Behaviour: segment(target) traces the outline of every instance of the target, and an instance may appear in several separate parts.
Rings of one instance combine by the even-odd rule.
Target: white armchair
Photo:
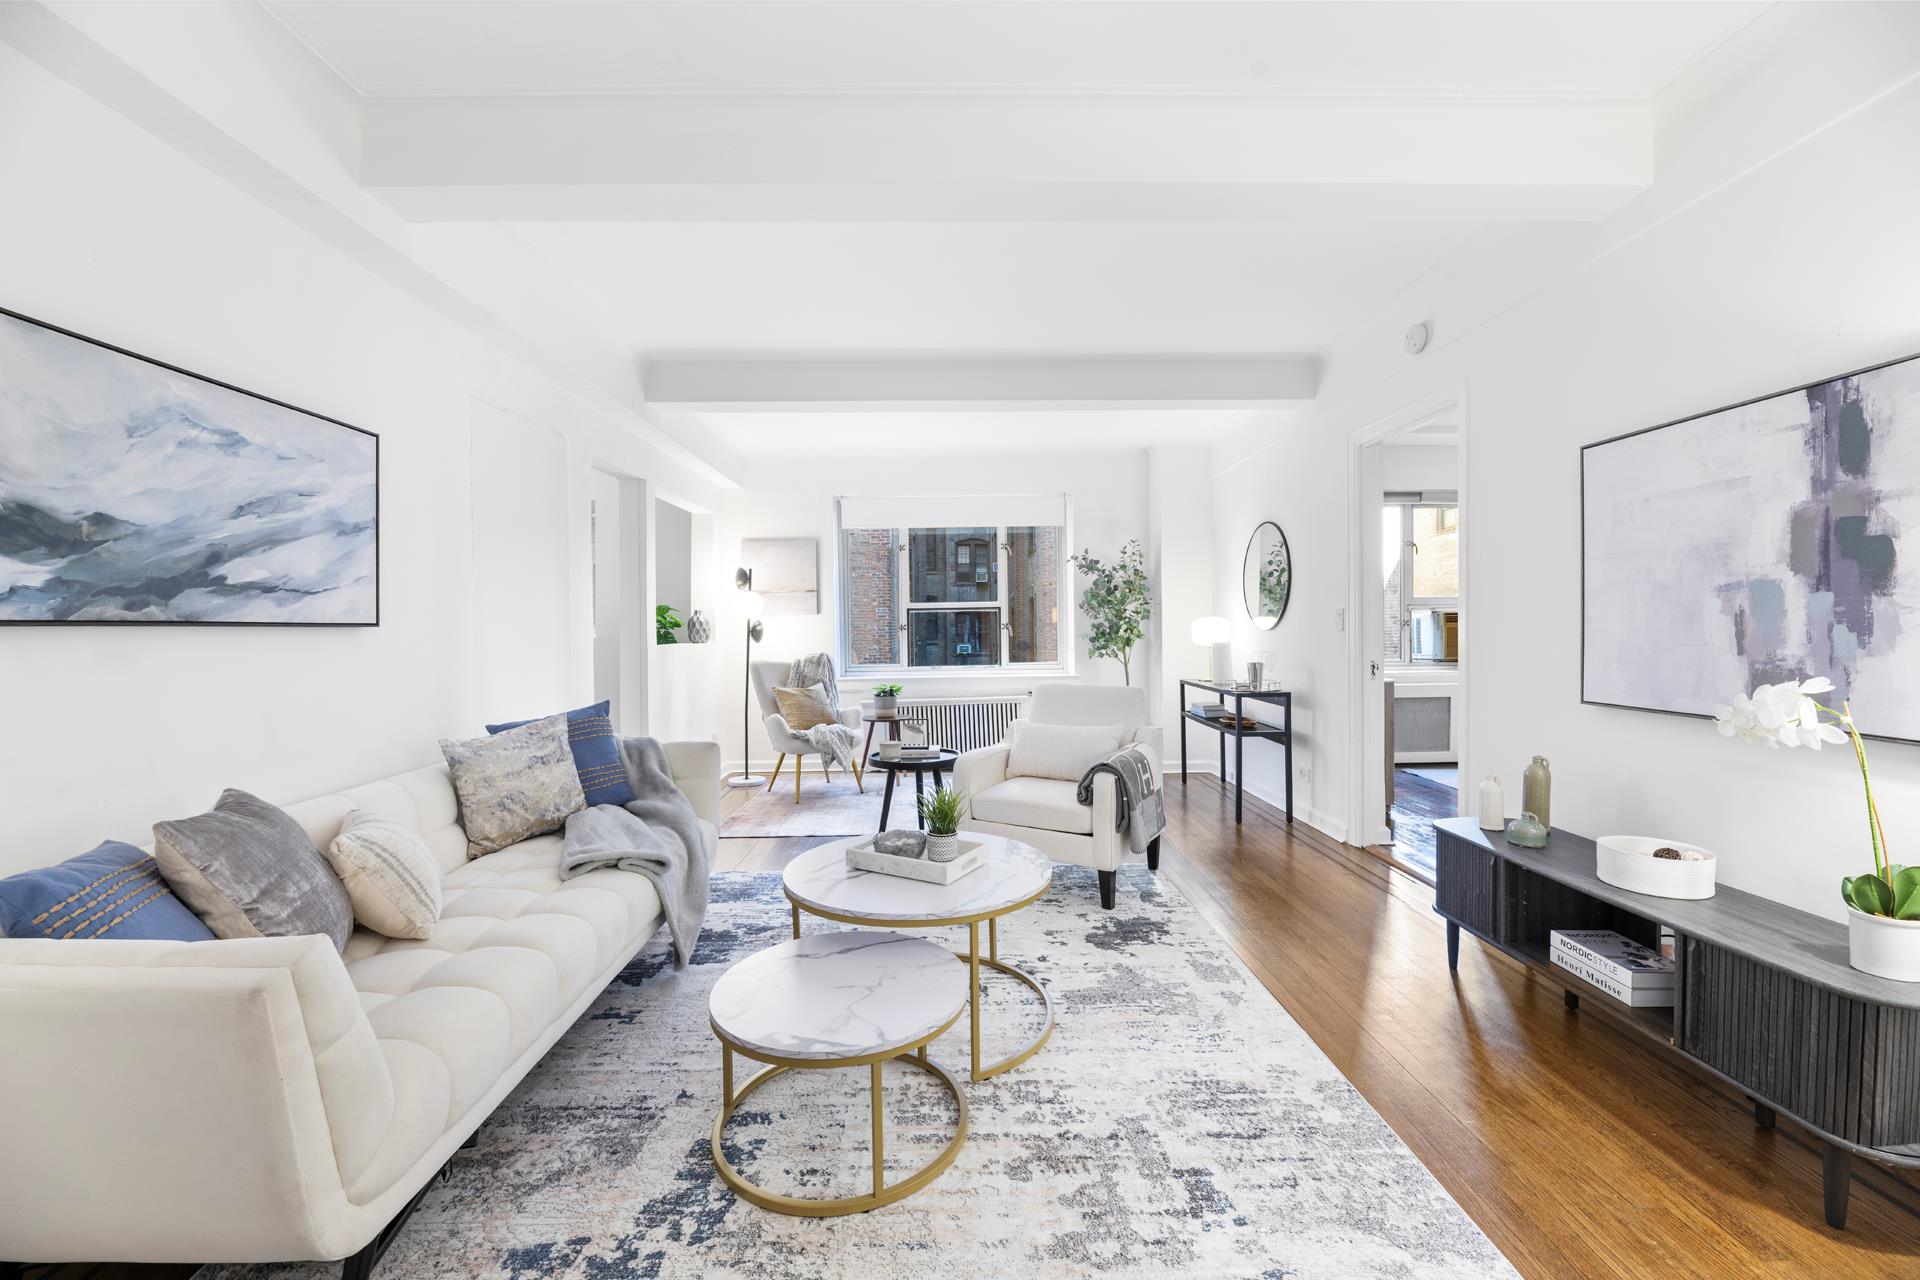
[[[1094,778],[1092,806],[1081,806],[1076,797],[1077,783],[1052,778],[1010,777],[1006,773],[1009,751],[1005,744],[963,753],[954,766],[951,785],[967,794],[970,816],[965,828],[1020,839],[1059,861],[1091,866],[1097,871],[1102,907],[1112,909],[1115,904],[1117,869],[1130,850],[1126,834],[1116,830],[1116,780],[1105,773]],[[1145,688],[1084,685],[1054,685],[1035,689],[1027,718],[1038,723],[1066,725],[1122,725],[1128,741],[1147,747],[1157,763],[1163,756],[1162,729],[1146,723],[1149,704]],[[1161,844],[1157,838],[1149,846],[1146,865],[1157,872]]]
[[[785,683],[790,664],[783,660],[753,661],[750,668],[751,679],[757,703],[763,717],[771,747],[780,757],[769,779],[767,790],[771,792],[789,754],[794,758],[794,800],[797,805],[801,797],[801,763],[806,754],[819,754],[815,747],[794,732],[780,712],[774,689]],[[835,708],[836,720],[857,732],[863,722],[861,708],[857,705]],[[859,789],[864,792],[861,762],[856,754],[853,772]],[[823,777],[830,778],[829,759],[820,755]]]

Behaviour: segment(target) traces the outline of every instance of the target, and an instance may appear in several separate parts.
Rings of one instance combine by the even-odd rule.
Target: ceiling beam
[[[1260,409],[1284,407],[1312,400],[1319,385],[1319,363],[1309,356],[1153,355],[1043,358],[659,359],[646,362],[641,376],[650,405],[706,412],[1090,409]]]
[[[1654,124],[1646,100],[1309,94],[982,94],[671,94],[374,99],[367,102],[359,179],[411,219],[873,220],[1267,218],[1371,209],[1373,218],[1450,217],[1591,220],[1647,189],[1654,175]]]

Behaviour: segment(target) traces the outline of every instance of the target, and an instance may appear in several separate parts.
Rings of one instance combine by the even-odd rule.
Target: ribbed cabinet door
[[[1893,1147],[1920,1142],[1920,1014],[1851,998],[1688,936],[1680,942],[1683,1008],[1676,1022],[1676,1047],[1810,1124],[1847,1141],[1870,1147]]]
[[[1501,862],[1493,853],[1443,830],[1436,829],[1436,911],[1474,933],[1490,938],[1494,936],[1498,878]]]

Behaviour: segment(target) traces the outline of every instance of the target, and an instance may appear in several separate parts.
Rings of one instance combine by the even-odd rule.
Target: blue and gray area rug
[[[1273,1280],[1514,1276],[1506,1260],[1177,890],[1138,867],[1123,869],[1117,910],[1101,912],[1091,871],[1061,866],[1050,895],[1002,924],[1001,955],[1047,983],[1059,1017],[1051,1043],[1018,1069],[968,1088],[973,1129],[954,1166],[919,1194],[875,1212],[823,1220],[777,1215],[738,1201],[713,1172],[707,1135],[720,1098],[719,1052],[706,1022],[707,991],[730,962],[789,936],[789,919],[776,874],[721,874],[693,966],[674,972],[663,932],[502,1106],[423,1203],[376,1273],[383,1280],[729,1277],[793,1280],[882,1277],[1256,1277]],[[802,1196],[861,1194],[869,1181],[866,1071],[793,1072],[756,1092],[728,1126],[734,1162],[762,1186]],[[937,1152],[952,1131],[952,1101],[923,1073],[901,1066],[887,1073],[889,1176],[902,1177]],[[1039,1002],[1013,979],[994,977],[982,1023],[991,1059],[1024,1044],[1040,1024]],[[321,1280],[336,1267],[208,1268],[207,1280]],[[932,1055],[964,1081],[969,1036],[965,1015]]]

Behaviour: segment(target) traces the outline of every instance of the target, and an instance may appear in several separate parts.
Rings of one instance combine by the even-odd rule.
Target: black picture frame
[[[1579,548],[1580,588],[1580,642],[1578,654],[1581,704],[1698,720],[1713,721],[1710,714],[1608,701],[1587,696],[1587,620],[1588,616],[1587,573],[1588,506],[1587,497],[1587,458],[1590,451],[1656,432],[1779,398],[1804,394],[1810,390],[1920,360],[1919,351],[1755,396],[1580,445],[1579,490],[1580,531]],[[1920,738],[1861,732],[1863,739],[1920,746]]]
[[[359,629],[380,627],[383,597],[381,531],[381,475],[379,434],[351,423],[190,370],[6,307],[0,307],[0,315],[130,359],[327,424],[366,436],[373,441],[374,511],[374,607],[371,621],[291,621],[283,620],[126,618],[52,619],[0,618],[0,627],[266,627]]]

